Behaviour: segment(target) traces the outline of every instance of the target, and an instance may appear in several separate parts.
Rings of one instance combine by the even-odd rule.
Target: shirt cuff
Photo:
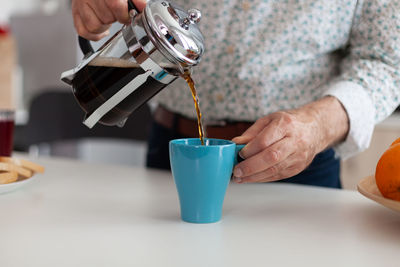
[[[341,103],[346,110],[350,123],[349,128],[350,126],[349,132],[345,140],[341,143],[333,147],[336,153],[343,159],[348,158],[368,148],[372,137],[375,121],[375,109],[372,101],[369,95],[363,87],[356,83],[348,81],[338,81],[331,84],[323,94],[325,97],[327,95],[336,97]]]

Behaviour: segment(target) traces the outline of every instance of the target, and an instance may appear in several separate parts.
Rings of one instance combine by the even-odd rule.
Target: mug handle
[[[244,159],[239,156],[239,154],[240,150],[247,144],[236,144],[235,152],[234,165],[235,165],[243,161]]]
[[[84,57],[87,57],[94,53],[94,50],[89,40],[86,39],[80,36],[78,36],[78,40],[79,46],[81,50],[84,55]],[[137,14],[141,13],[139,11],[132,1],[133,0],[128,0],[128,12],[132,11],[130,10],[134,10],[138,13]]]

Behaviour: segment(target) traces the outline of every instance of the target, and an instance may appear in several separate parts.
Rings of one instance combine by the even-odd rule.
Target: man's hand
[[[245,160],[237,165],[234,170],[234,175],[236,183],[253,182],[266,182],[279,180],[293,176],[299,173],[307,167],[312,161],[316,154],[322,151],[326,148],[346,138],[349,127],[347,114],[343,107],[336,98],[329,96],[294,110],[276,112],[259,119],[245,132],[240,136],[233,139],[234,142],[240,144],[248,144],[241,150],[240,154]]]
[[[99,40],[108,34],[108,30],[113,22],[117,21],[123,24],[127,24],[131,22],[129,17],[127,0],[72,0],[72,12],[75,28],[79,35],[87,39],[95,41]],[[133,0],[133,2],[140,11],[146,6],[146,0]]]

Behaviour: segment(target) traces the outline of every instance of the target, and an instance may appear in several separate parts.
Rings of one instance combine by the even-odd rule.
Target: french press
[[[86,114],[83,123],[91,129],[98,122],[102,124],[111,126],[116,125],[122,127],[129,115],[164,88],[186,72],[191,72],[192,67],[199,63],[204,51],[204,39],[197,25],[201,16],[200,12],[194,8],[187,11],[169,1],[163,0],[149,0],[143,12],[139,13],[131,1],[128,1],[129,10],[128,11],[132,18],[130,25],[125,25],[95,52],[87,40],[79,36],[79,45],[85,56],[83,61],[75,68],[62,73],[61,80],[72,86],[74,96]]]

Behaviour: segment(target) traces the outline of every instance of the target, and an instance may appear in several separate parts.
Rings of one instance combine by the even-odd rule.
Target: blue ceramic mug
[[[173,139],[169,144],[170,162],[172,172],[178,193],[180,203],[181,217],[183,221],[194,223],[210,223],[219,221],[221,219],[224,197],[232,174],[233,168],[237,161],[237,154],[244,145],[237,145],[231,141],[219,139],[204,139],[205,145],[201,145],[200,138]]]

